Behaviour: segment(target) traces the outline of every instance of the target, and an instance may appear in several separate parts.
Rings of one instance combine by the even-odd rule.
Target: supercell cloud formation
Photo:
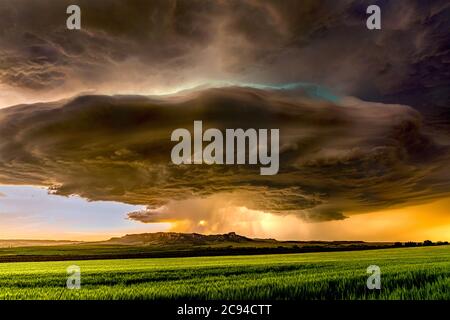
[[[339,220],[348,215],[425,202],[448,196],[450,189],[449,158],[450,4],[447,0],[421,1],[400,0],[392,1],[317,0],[291,1],[212,1],[192,0],[118,1],[63,0],[59,1],[3,0],[0,4],[0,109],[0,183],[45,185],[62,195],[77,194],[92,200],[110,200],[149,206],[147,211],[130,213],[130,219],[148,222],[188,219],[199,210],[214,211],[213,206],[240,206],[281,215],[292,214],[309,221]],[[192,128],[193,120],[202,120],[207,128],[280,128],[280,173],[270,177],[259,176],[259,166],[175,166],[170,163],[171,132],[178,128]],[[382,30],[373,32],[365,28],[367,5],[375,3],[382,8]],[[67,31],[65,10],[69,4],[78,4],[82,11],[82,30]],[[313,94],[292,83],[314,83],[331,89],[343,99],[330,99],[322,93]],[[215,89],[213,83],[230,83],[235,85]],[[173,95],[157,94],[179,92]]]
[[[303,89],[281,90],[263,90],[239,87],[223,87],[187,92],[168,97],[114,96],[83,96],[71,100],[47,104],[27,105],[4,109],[0,113],[0,134],[3,138],[0,147],[0,182],[11,184],[33,184],[53,186],[56,193],[66,195],[77,194],[92,200],[110,200],[149,206],[148,212],[133,213],[129,217],[147,222],[166,220],[180,216],[179,212],[167,212],[161,217],[155,209],[175,201],[223,196],[233,205],[279,214],[294,214],[306,220],[315,221],[343,219],[345,213],[358,213],[408,203],[418,203],[441,197],[449,191],[448,160],[448,147],[438,145],[421,132],[421,117],[417,112],[406,106],[369,103],[352,98],[344,98],[339,105],[325,100],[307,98]],[[171,163],[170,152],[175,143],[170,140],[171,132],[178,128],[192,129],[193,121],[202,118],[204,128],[280,128],[280,172],[274,176],[260,176],[258,165],[175,165]]]

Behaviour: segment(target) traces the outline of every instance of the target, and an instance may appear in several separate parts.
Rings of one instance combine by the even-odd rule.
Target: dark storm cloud
[[[329,86],[343,93],[372,100],[424,105],[432,100],[435,105],[448,106],[450,76],[448,39],[450,35],[449,21],[450,5],[447,0],[421,1],[417,0],[375,1],[382,9],[382,31],[368,31],[365,26],[367,6],[374,1],[295,0],[277,1],[254,0],[240,1],[163,0],[145,1],[90,1],[86,0],[66,1],[3,0],[0,6],[0,80],[3,84],[22,90],[66,92],[70,96],[79,91],[91,89],[109,93],[124,92],[151,92],[156,89],[169,89],[196,81],[229,80],[256,83],[313,82]],[[82,10],[82,31],[65,30],[65,9],[70,4],[79,4]]]
[[[165,98],[130,96],[84,96],[59,102],[18,106],[0,111],[0,183],[50,185],[60,194],[78,194],[92,200],[114,200],[149,206],[149,210],[132,214],[132,218],[149,222],[165,218],[154,208],[178,201],[222,195],[237,205],[282,214],[292,213],[314,221],[341,219],[347,214],[431,200],[449,194],[448,151],[441,145],[448,145],[448,111],[431,123],[444,127],[432,138],[425,135],[419,114],[408,107],[369,103],[349,99],[343,107],[322,101],[313,101],[289,92],[229,88],[196,92]],[[326,85],[339,93],[375,101],[407,104],[416,107],[449,106],[450,57],[450,3],[445,0],[426,1],[416,0],[375,1],[333,0],[240,1],[166,0],[141,1],[41,0],[2,0],[0,6],[0,107],[21,102],[46,100],[52,101],[88,90],[109,94],[166,92],[214,80],[223,80],[241,84],[306,82]],[[259,168],[226,166],[174,166],[170,164],[170,132],[176,128],[192,126],[192,121],[200,119],[213,128],[281,128],[281,173],[271,178],[259,176]],[[382,31],[368,31],[365,26],[367,5],[378,3],[382,9]],[[66,9],[69,4],[79,4],[82,11],[82,31],[66,30]],[[171,217],[180,217],[179,212],[165,212]]]
[[[448,172],[448,149],[438,145],[421,132],[421,118],[417,112],[405,106],[376,104],[348,98],[338,105],[325,101],[306,98],[302,91],[268,90],[230,87],[189,92],[165,98],[132,96],[84,96],[62,102],[19,106],[0,110],[0,183],[17,184],[34,184],[51,186],[54,192],[64,195],[77,194],[92,200],[112,200],[149,206],[149,211],[131,214],[132,218],[147,222],[163,219],[153,209],[175,202],[221,195],[235,205],[280,214],[296,214],[305,219],[315,221],[342,219],[348,213],[356,213],[400,205],[424,202],[447,195],[450,187]],[[280,128],[280,172],[274,176],[260,176],[259,166],[207,165],[172,165],[169,153],[174,144],[170,140],[171,132],[179,127],[192,130],[193,120],[203,119],[204,127],[229,128]],[[171,212],[163,218],[177,217],[180,212]]]

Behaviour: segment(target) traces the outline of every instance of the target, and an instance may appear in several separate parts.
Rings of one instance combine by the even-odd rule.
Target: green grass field
[[[240,256],[100,260],[41,262],[28,262],[0,263],[0,299],[176,299],[180,298],[197,299],[408,299],[450,299],[450,246],[372,250],[368,251]],[[81,267],[81,290],[69,290],[65,288],[67,276],[66,269],[70,265],[77,265]],[[367,290],[366,283],[368,276],[365,269],[370,265],[378,265],[381,269],[381,290]]]

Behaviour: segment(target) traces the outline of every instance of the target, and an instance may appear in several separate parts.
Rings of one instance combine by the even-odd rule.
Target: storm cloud
[[[214,80],[241,83],[274,83],[311,82],[330,87],[342,94],[356,96],[366,100],[422,106],[433,100],[433,104],[446,107],[450,98],[446,89],[450,83],[449,50],[448,46],[450,5],[447,0],[417,1],[292,0],[280,1],[252,0],[238,1],[164,0],[99,1],[77,0],[45,1],[23,0],[3,0],[0,5],[0,82],[3,86],[1,104],[5,105],[40,100],[53,100],[87,91],[108,94],[148,94],[174,91]],[[373,32],[366,29],[366,7],[371,4],[378,4],[382,9],[382,30]],[[82,14],[82,29],[78,31],[66,30],[66,9],[69,4],[79,4]]]
[[[158,215],[155,210],[178,201],[193,199],[206,199],[219,196],[231,205],[278,214],[294,214],[308,221],[320,221],[342,219],[348,214],[359,213],[400,205],[425,202],[447,195],[450,187],[448,171],[449,157],[448,146],[440,146],[422,132],[420,114],[407,106],[370,103],[349,97],[336,102],[309,96],[305,88],[264,90],[246,87],[225,87],[190,91],[165,97],[121,96],[83,96],[59,102],[11,107],[0,111],[0,183],[13,184],[34,184],[48,186],[53,192],[63,195],[76,194],[91,200],[110,200],[148,206],[148,212],[133,213],[129,217],[146,222],[173,219],[183,213],[175,212]],[[179,127],[192,130],[193,120],[203,120],[204,129],[209,128],[280,128],[280,172],[274,176],[260,176],[259,166],[245,165],[175,165],[171,163],[170,152],[175,143],[170,140],[171,132]]]
[[[282,215],[294,215],[308,221],[340,220],[350,215],[399,206],[422,203],[449,196],[450,72],[450,3],[446,0],[380,0],[376,1],[336,0],[251,0],[241,1],[163,0],[96,1],[86,0],[2,0],[0,6],[0,183],[16,185],[41,185],[60,195],[76,194],[91,200],[111,200],[147,206],[147,210],[130,213],[129,218],[145,222],[182,220],[193,217],[219,221],[230,215],[221,209],[232,206]],[[170,133],[177,128],[191,129],[194,120],[202,120],[205,128],[280,128],[280,172],[274,176],[260,176],[258,166],[172,165]],[[371,31],[366,28],[366,7],[377,3],[382,9],[382,30]],[[66,30],[66,7],[78,3],[82,14],[82,30]]]

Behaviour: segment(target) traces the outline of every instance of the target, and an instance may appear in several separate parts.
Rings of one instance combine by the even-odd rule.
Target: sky
[[[195,231],[217,233],[237,232],[251,237],[272,238],[283,240],[358,240],[363,239],[367,241],[422,241],[426,238],[436,242],[447,238],[450,231],[450,217],[446,211],[450,204],[450,198],[426,204],[354,216],[345,220],[316,223],[306,223],[294,215],[280,216],[261,211],[251,210],[244,207],[234,208],[217,206],[214,220],[208,220],[201,216],[197,216]],[[89,202],[82,198],[74,196],[68,197],[49,194],[45,188],[33,186],[0,186],[1,198],[0,205],[0,233],[3,239],[36,239],[98,241],[128,234],[165,231],[186,232],[191,230],[193,221],[185,220],[175,220],[174,222],[143,224],[127,218],[127,214],[133,210],[142,210],[142,206],[135,206],[109,201],[97,201]],[[197,202],[197,211],[205,204]]]
[[[90,202],[82,198],[75,196],[66,197],[49,194],[46,188],[34,186],[0,186],[1,197],[0,206],[0,233],[2,239],[21,239],[82,240],[102,240],[130,233],[155,232],[170,228],[170,224],[158,224],[146,225],[126,219],[126,213],[132,210],[139,210],[141,206],[135,206],[109,201],[102,201]]]
[[[286,239],[398,241],[415,240],[449,240],[450,148],[450,50],[448,46],[450,4],[443,0],[317,1],[313,0],[276,2],[261,0],[233,1],[100,1],[4,0],[0,4],[0,238],[102,239],[127,233],[166,231],[217,233],[234,231],[248,236]],[[177,128],[192,128],[194,120],[202,120],[207,128],[280,128],[280,171],[276,176],[261,177],[258,169],[250,166],[175,166],[170,163],[170,133]],[[366,28],[366,6],[377,3],[382,11],[382,30],[371,31]],[[79,4],[82,15],[82,30],[66,30],[67,5]]]

